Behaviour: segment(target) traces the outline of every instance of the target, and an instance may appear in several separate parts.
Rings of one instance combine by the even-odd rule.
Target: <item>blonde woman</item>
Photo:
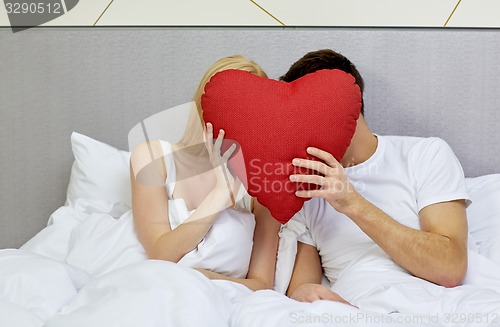
[[[118,221],[131,222],[148,258],[157,260],[141,260],[106,273],[90,281],[80,290],[75,298],[56,315],[47,320],[44,326],[57,327],[119,326],[124,327],[148,326],[152,327],[169,326],[197,327],[202,326],[224,327],[229,325],[233,309],[255,290],[273,288],[279,223],[272,218],[268,210],[247,195],[242,197],[238,180],[232,177],[227,168],[227,160],[234,151],[234,147],[220,152],[224,133],[219,131],[217,140],[213,142],[212,125],[202,123],[200,100],[205,85],[213,74],[224,69],[241,69],[265,77],[264,72],[254,63],[241,56],[233,56],[217,61],[205,74],[194,97],[199,109],[192,112],[187,128],[181,140],[175,144],[163,141],[152,141],[139,145],[131,153],[132,210],[123,215]]]
[[[183,266],[194,268],[209,278],[227,280],[244,285],[252,290],[269,289],[273,287],[278,237],[279,223],[272,218],[269,211],[256,200],[246,195],[241,198],[241,184],[227,170],[227,160],[234,153],[235,145],[221,153],[224,130],[219,131],[217,141],[213,142],[213,128],[209,122],[203,122],[200,99],[206,84],[215,73],[229,69],[240,69],[266,78],[264,71],[255,63],[239,55],[221,59],[211,66],[202,78],[194,97],[196,108],[191,112],[185,132],[180,141],[174,144],[163,141],[152,141],[134,148],[131,159],[132,204],[135,228],[139,239],[149,258],[173,262]]]

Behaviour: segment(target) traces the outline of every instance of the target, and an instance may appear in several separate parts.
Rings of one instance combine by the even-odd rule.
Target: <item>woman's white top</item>
[[[230,208],[224,209],[203,239],[196,248],[186,254],[178,263],[184,266],[195,268],[202,268],[235,278],[245,278],[248,270],[253,243],[253,237],[255,225],[254,215],[250,211],[250,197],[246,194],[237,204],[236,209]],[[180,198],[173,199],[176,180],[176,171],[175,162],[172,153],[172,147],[169,142],[161,141],[167,173],[166,186],[169,198],[168,202],[169,218],[171,229],[175,229],[187,219],[196,209],[189,211],[184,200]],[[246,192],[242,186],[239,192]]]

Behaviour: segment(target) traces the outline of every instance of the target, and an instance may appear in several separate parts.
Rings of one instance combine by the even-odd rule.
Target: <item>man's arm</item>
[[[419,214],[421,230],[416,230],[402,225],[362,197],[345,213],[397,263],[414,275],[446,287],[454,287],[460,285],[465,275],[467,267],[467,226],[464,201],[460,200],[433,204],[422,209]]]
[[[452,287],[460,285],[465,275],[467,267],[467,226],[464,201],[460,200],[429,205],[419,212],[421,230],[416,230],[403,225],[398,222],[361,196],[354,188],[345,174],[343,168],[331,154],[315,148],[308,148],[308,153],[319,158],[325,162],[300,159],[293,162],[294,165],[314,170],[323,175],[290,175],[291,181],[313,183],[321,186],[320,190],[298,191],[296,196],[303,197],[323,197],[338,211],[349,217],[391,257],[398,264],[416,276],[446,287]]]
[[[290,283],[287,292],[289,297],[298,301],[307,302],[312,302],[316,300],[328,300],[350,304],[342,298],[336,293],[327,288],[321,284],[322,274],[322,268],[320,258],[317,249],[310,245],[298,241],[297,248],[297,253],[294,267]]]

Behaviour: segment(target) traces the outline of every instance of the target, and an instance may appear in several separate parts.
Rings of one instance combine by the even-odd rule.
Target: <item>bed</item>
[[[0,326],[81,326],[93,324],[105,326],[180,326],[201,325],[221,327],[218,319],[228,319],[231,326],[433,325],[476,326],[500,325],[498,276],[500,221],[499,195],[500,135],[496,123],[500,118],[496,93],[500,82],[500,67],[497,63],[499,30],[480,29],[310,28],[293,29],[273,28],[244,29],[238,28],[144,28],[96,29],[66,28],[34,29],[15,34],[6,28],[0,30],[0,70],[6,81],[1,88],[0,159],[0,206]],[[468,213],[475,246],[482,255],[475,260],[477,274],[469,276],[472,282],[492,284],[477,307],[468,302],[465,294],[454,312],[452,305],[436,321],[432,314],[422,318],[377,314],[322,301],[309,305],[293,302],[277,292],[265,291],[249,294],[243,289],[219,282],[216,292],[232,293],[230,304],[215,295],[210,308],[202,290],[214,287],[198,274],[169,264],[148,261],[133,232],[131,219],[120,219],[130,207],[128,180],[128,134],[138,123],[164,110],[189,101],[204,70],[220,57],[240,52],[261,64],[270,77],[276,78],[286,71],[291,63],[309,50],[329,48],[340,51],[355,63],[365,79],[366,118],[372,130],[380,134],[439,136],[450,144],[463,165],[473,197]],[[283,244],[277,289],[283,291],[292,252]],[[185,117],[181,114],[166,118],[169,134],[181,131]],[[176,292],[159,292],[166,270],[179,284]],[[196,301],[200,309],[197,316],[191,315],[180,306],[183,301]],[[178,315],[164,316],[161,305],[170,302]]]

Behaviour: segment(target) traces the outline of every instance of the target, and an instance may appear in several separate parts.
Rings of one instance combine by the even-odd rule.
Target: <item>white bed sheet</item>
[[[308,303],[296,302],[275,291],[261,291],[253,293],[241,285],[226,281],[210,281],[197,271],[164,261],[148,260],[134,232],[132,217],[129,211],[117,219],[105,214],[85,214],[68,207],[61,207],[51,215],[48,226],[19,249],[0,249],[0,326],[24,327],[45,326],[52,327],[65,326],[225,326],[245,327],[254,326],[494,326],[500,326],[500,265],[475,252],[469,252],[469,271],[464,286],[450,290],[419,280],[408,279],[408,275],[388,271],[376,263],[376,255],[370,256],[370,250],[357,268],[345,273],[346,278],[333,285],[333,289],[350,295],[348,299],[364,309],[327,301]],[[293,234],[282,239],[277,282],[287,283],[291,260],[283,260],[283,254],[294,250]]]

